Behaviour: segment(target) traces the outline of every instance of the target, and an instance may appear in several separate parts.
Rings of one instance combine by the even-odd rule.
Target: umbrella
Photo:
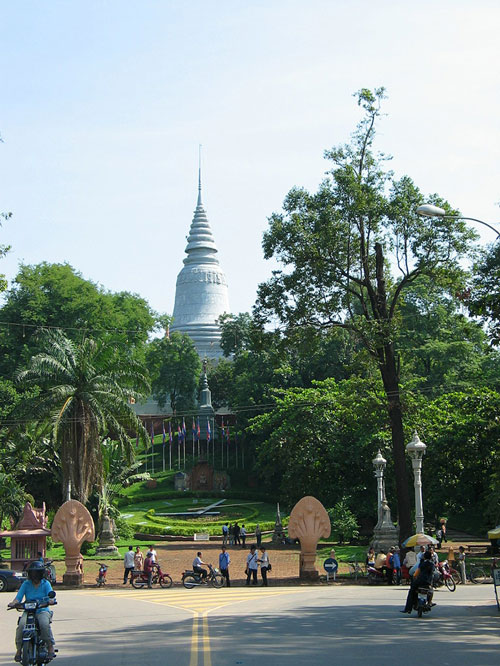
[[[411,536],[403,542],[402,547],[406,548],[411,547],[423,545],[430,545],[428,544],[437,545],[438,541],[434,538],[428,535],[422,533],[418,533]]]

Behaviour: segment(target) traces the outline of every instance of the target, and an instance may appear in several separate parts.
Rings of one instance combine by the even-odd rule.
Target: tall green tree
[[[169,336],[153,340],[148,347],[147,354],[147,361],[152,383],[153,396],[163,408],[169,402],[173,413],[184,410],[191,409],[195,403],[197,387],[202,365],[194,344],[188,335],[175,332]]]
[[[148,435],[130,406],[131,399],[143,399],[150,389],[142,366],[132,359],[117,354],[114,345],[88,338],[79,343],[72,341],[59,330],[43,330],[39,334],[38,344],[42,350],[31,359],[27,367],[16,372],[16,379],[20,386],[35,382],[41,389],[39,394],[20,403],[16,417],[28,417],[35,422],[52,421],[52,436],[60,449],[64,497],[71,486],[71,495],[85,503],[92,488],[101,486],[102,478],[101,440],[107,436],[117,441],[124,455],[130,459],[133,453],[130,437],[137,432],[146,443]]]
[[[472,314],[480,317],[483,322],[487,325],[492,342],[496,345],[500,345],[500,238],[485,252],[475,266],[474,275],[470,289],[464,293],[464,299],[467,303]]]
[[[423,201],[423,196],[408,176],[395,181],[392,174],[384,168],[385,156],[374,152],[373,146],[384,88],[373,91],[363,89],[356,94],[364,113],[349,143],[327,151],[325,156],[333,165],[328,177],[314,195],[300,188],[291,190],[284,201],[284,213],[272,215],[263,240],[264,257],[276,259],[282,266],[267,283],[260,286],[256,312],[265,320],[275,316],[289,327],[307,325],[320,329],[338,327],[348,330],[363,344],[376,362],[384,387],[391,431],[401,538],[408,536],[412,531],[403,421],[403,407],[400,392],[400,359],[395,344],[401,296],[408,286],[425,276],[437,281],[449,280],[459,269],[459,259],[467,250],[473,235],[461,221],[442,218],[438,220],[418,217],[416,209]],[[435,196],[431,200],[453,214],[447,203]]]
[[[156,324],[156,316],[143,298],[127,292],[113,293],[86,279],[68,264],[52,264],[44,262],[36,265],[22,265],[11,287],[5,295],[5,302],[0,311],[0,375],[10,378],[17,367],[28,362],[39,350],[37,332],[41,327],[53,327],[63,329],[67,338],[80,342],[86,334],[93,338],[113,341],[119,352],[126,356],[132,351],[140,360],[142,347]]]

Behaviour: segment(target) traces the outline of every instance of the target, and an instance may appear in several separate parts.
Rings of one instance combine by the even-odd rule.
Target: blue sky
[[[351,93],[362,87],[386,86],[389,96],[376,147],[394,156],[392,167],[398,176],[408,173],[425,193],[438,192],[466,215],[500,223],[498,166],[500,89],[498,82],[500,4],[486,1],[388,2],[318,0],[216,1],[16,1],[0,0],[2,98],[0,108],[0,209],[14,214],[0,231],[0,242],[12,244],[11,254],[2,261],[1,270],[13,279],[19,263],[68,262],[85,276],[114,291],[127,290],[143,295],[158,312],[172,312],[176,277],[182,265],[186,238],[196,202],[198,143],[203,144],[204,201],[229,283],[232,311],[250,310],[258,283],[268,278],[273,265],[262,258],[261,241],[269,215],[280,207],[287,190],[298,184],[314,190],[328,168],[322,151],[346,140],[360,116]],[[493,240],[493,233],[484,232],[484,242]]]

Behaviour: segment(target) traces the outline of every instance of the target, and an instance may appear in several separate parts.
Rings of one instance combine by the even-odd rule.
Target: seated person
[[[204,581],[207,576],[207,571],[202,566],[209,566],[202,561],[201,557],[202,553],[197,551],[197,555],[193,561],[193,571],[201,576]]]
[[[385,569],[387,561],[387,557],[385,552],[384,550],[380,550],[380,551],[377,555],[375,561],[375,568],[380,571],[382,571]]]

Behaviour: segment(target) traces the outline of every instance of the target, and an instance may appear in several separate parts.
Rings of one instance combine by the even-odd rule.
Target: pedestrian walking
[[[246,529],[244,524],[242,524],[240,531],[240,536],[241,540],[242,548],[245,548],[246,534]]]
[[[228,529],[228,536],[229,544],[230,546],[234,545],[234,527],[232,523],[230,523]]]
[[[223,544],[222,551],[219,555],[219,568],[222,575],[226,580],[226,586],[230,588],[230,582],[229,567],[231,560],[228,552]]]
[[[247,577],[246,581],[246,585],[249,586],[250,584],[250,580],[252,577],[252,585],[257,585],[258,558],[256,551],[256,548],[253,544],[250,548],[250,551],[247,557],[246,566],[245,572]]]
[[[241,544],[240,537],[240,533],[241,529],[237,522],[236,522],[234,526],[234,543],[235,545],[239,545]]]
[[[260,527],[259,524],[257,524],[255,530],[255,534],[257,546],[259,549],[261,545],[262,536],[262,532]]]
[[[458,557],[458,566],[461,579],[462,582],[465,586],[466,582],[466,568],[465,563],[466,559],[465,548],[461,545],[458,550],[459,550]]]
[[[134,556],[134,568],[137,570],[141,571],[143,570],[144,562],[144,556],[141,550],[140,551],[140,546],[137,546],[136,549]]]
[[[144,572],[147,576],[148,580],[148,588],[152,589],[152,584],[153,566],[154,564],[153,559],[153,555],[151,551],[148,551],[144,562]]]
[[[401,565],[400,552],[398,546],[393,549],[392,563],[393,577],[395,573],[396,585],[400,585],[401,581]]]
[[[222,530],[223,541],[222,542],[224,546],[226,546],[228,541],[228,536],[229,532],[228,525],[227,523],[223,525]]]
[[[270,564],[268,555],[265,547],[261,547],[261,555],[259,559],[258,558],[258,563],[260,563],[262,580],[262,586],[268,586],[267,575],[270,568]]]
[[[441,522],[442,539],[445,543],[446,542],[448,541],[447,536],[447,523],[446,519],[442,518],[440,522]]]
[[[124,586],[127,583],[129,575],[134,569],[134,555],[133,546],[129,546],[128,550],[124,556],[124,575],[123,582]],[[132,577],[130,574],[130,584],[132,581]]]

